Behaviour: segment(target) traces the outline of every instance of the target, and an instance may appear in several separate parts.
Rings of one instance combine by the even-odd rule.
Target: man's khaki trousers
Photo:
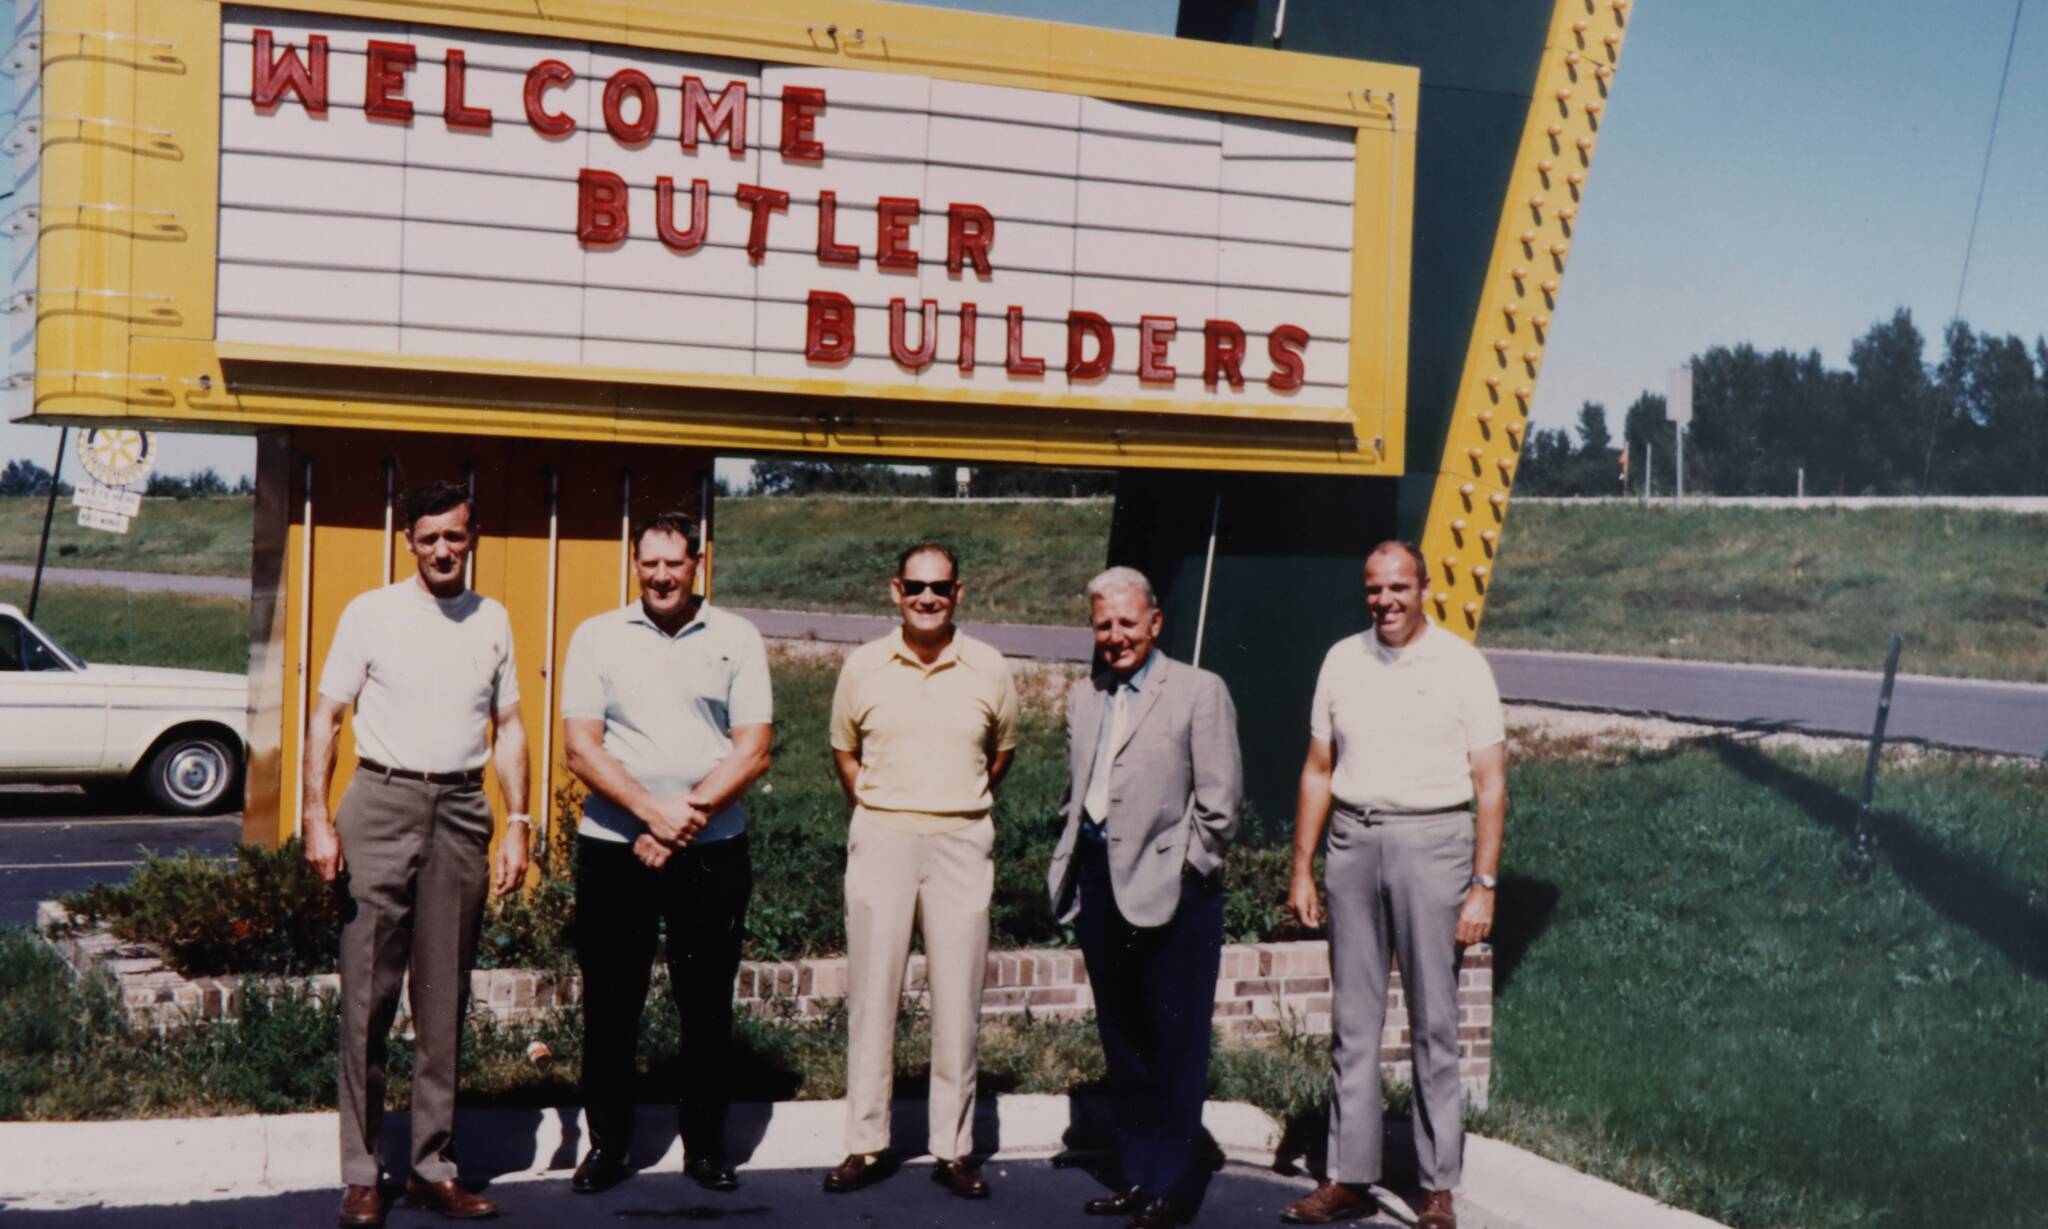
[[[993,823],[985,819],[955,831],[930,836],[904,832],[856,815],[850,831],[845,887],[848,946],[848,1114],[845,1149],[851,1154],[877,1153],[889,1146],[895,1031],[913,926],[921,932],[926,955],[932,1041],[929,1105],[929,1151],[939,1159],[960,1159],[972,1152],[980,1009],[984,983],[993,879]]]
[[[1458,956],[1455,938],[1456,920],[1472,875],[1475,834],[1471,811],[1449,812],[1426,818],[1398,815],[1364,816],[1338,808],[1331,814],[1325,870],[1333,989],[1332,1088],[1328,1142],[1328,1176],[1337,1181],[1362,1185],[1382,1179],[1383,1118],[1380,1055],[1390,976],[1390,950],[1398,955],[1409,1013],[1414,1084],[1414,1138],[1422,1186],[1447,1191],[1461,1180],[1462,1139],[1458,1044]]]
[[[346,862],[346,874],[339,882],[343,923],[340,945],[341,1025],[339,1052],[340,1151],[343,1180],[348,1185],[376,1185],[380,1175],[378,1144],[384,1110],[388,1038],[408,970],[414,1043],[411,1125],[413,1173],[431,1183],[456,1177],[451,1149],[460,1035],[488,875],[488,847],[493,825],[488,801],[480,787],[433,785],[358,771],[334,817]]]

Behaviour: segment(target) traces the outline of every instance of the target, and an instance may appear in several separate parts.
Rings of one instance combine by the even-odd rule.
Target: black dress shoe
[[[1087,1200],[1082,1207],[1084,1214],[1094,1216],[1126,1216],[1138,1214],[1151,1200],[1139,1187],[1133,1186],[1120,1192]]]
[[[595,1194],[616,1186],[630,1174],[624,1153],[594,1147],[575,1171],[571,1183],[572,1192],[578,1194]]]
[[[1170,1200],[1163,1198],[1155,1198],[1146,1203],[1126,1229],[1175,1229],[1186,1222],[1177,1206]]]
[[[976,1167],[964,1159],[938,1160],[932,1172],[933,1181],[957,1197],[972,1199],[985,1199],[990,1197],[991,1189],[989,1184]]]
[[[685,1159],[684,1174],[706,1189],[721,1191],[735,1191],[740,1183],[734,1168],[722,1158],[707,1156],[700,1158],[694,1157]]]

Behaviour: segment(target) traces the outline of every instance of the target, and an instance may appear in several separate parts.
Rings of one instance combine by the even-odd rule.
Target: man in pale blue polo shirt
[[[576,950],[583,977],[584,1043],[582,1079],[591,1149],[571,1180],[576,1193],[597,1193],[625,1178],[632,1134],[635,1043],[651,976],[659,922],[666,921],[668,969],[691,1071],[679,1109],[687,1175],[711,1189],[733,1189],[738,1180],[723,1154],[735,976],[752,882],[742,795],[770,764],[772,697],[765,649],[758,631],[743,618],[715,609],[692,592],[698,560],[693,518],[673,511],[656,516],[634,532],[634,559],[642,595],[636,603],[586,620],[572,637],[563,673],[562,698],[567,765],[590,789],[579,827],[576,879]]]

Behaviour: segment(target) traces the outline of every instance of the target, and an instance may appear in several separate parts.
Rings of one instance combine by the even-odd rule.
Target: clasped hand
[[[634,855],[651,868],[659,868],[679,849],[690,843],[709,821],[709,813],[691,801],[687,795],[659,799],[652,814],[645,818],[646,831],[637,837],[633,846]]]

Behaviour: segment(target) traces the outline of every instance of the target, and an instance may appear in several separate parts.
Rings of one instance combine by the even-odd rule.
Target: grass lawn
[[[250,604],[246,599],[45,584],[35,622],[66,648],[91,663],[166,666],[244,673],[248,668]],[[0,599],[26,609],[29,583],[0,580]]]
[[[1048,502],[897,501],[812,498],[729,498],[718,502],[716,578],[717,600],[733,606],[864,613],[889,613],[887,584],[900,550],[921,539],[945,541],[960,555],[965,595],[961,618],[972,621],[1075,624],[1084,618],[1083,589],[1105,562],[1112,502],[1106,499]]]
[[[1861,866],[1852,851],[1858,757],[1805,758],[1712,739],[1664,752],[1613,755],[1604,762],[1526,762],[1515,767],[1497,975],[1494,1103],[1481,1129],[1734,1225],[1903,1228],[1954,1222],[1961,1201],[1972,1225],[2039,1225],[2048,1189],[2048,768],[1934,758],[1888,770],[1880,786],[1874,860]]]
[[[1549,649],[1695,659],[1762,662],[1881,670],[1890,631],[1905,633],[1902,671],[2039,682],[2048,676],[2048,516],[1949,508],[1818,509],[1686,508],[1524,503],[1512,507],[1481,635],[1488,647]]]
[[[206,575],[247,576],[250,570],[254,499],[244,497],[213,497],[184,500],[147,499],[125,536],[80,527],[69,497],[59,496],[47,561],[49,567],[152,571]],[[0,497],[0,562],[34,565],[47,501],[43,497]]]
[[[1901,669],[1919,673],[2048,683],[2048,516],[1957,509],[1790,510],[1523,503],[1513,510],[1482,635],[1487,646],[1878,670],[1892,629],[1907,636]],[[1080,619],[1080,591],[1104,560],[1112,502],[1106,499],[1034,503],[886,500],[727,498],[719,506],[717,596],[725,605],[886,614],[886,578],[902,545],[929,537],[953,543],[961,553],[967,585],[966,619],[1071,625]],[[246,575],[249,562],[250,500],[151,501],[127,538],[61,527],[54,564]],[[82,623],[61,634],[110,643],[128,660],[147,650],[220,660],[212,645],[247,625],[237,603],[192,603],[194,621],[209,611],[222,622],[201,634],[205,650],[155,643],[129,625],[109,630]],[[0,499],[0,560],[32,564],[40,501]]]

